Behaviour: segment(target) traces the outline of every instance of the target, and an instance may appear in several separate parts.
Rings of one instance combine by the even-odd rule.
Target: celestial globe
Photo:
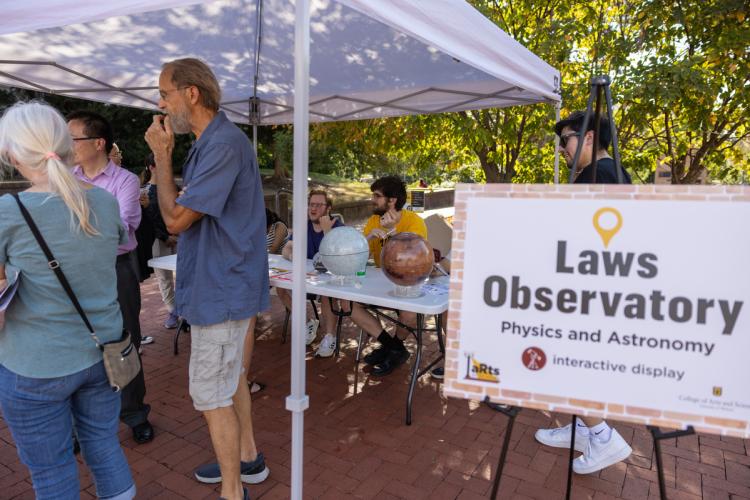
[[[359,231],[352,227],[340,226],[331,230],[324,236],[319,248],[319,253],[325,266],[331,274],[339,276],[354,276],[360,271],[364,270],[369,256],[369,248],[367,240]]]
[[[388,279],[398,286],[409,287],[419,285],[429,277],[434,265],[434,253],[430,244],[422,237],[414,233],[402,232],[394,235],[387,239],[383,247],[381,255],[381,269]]]

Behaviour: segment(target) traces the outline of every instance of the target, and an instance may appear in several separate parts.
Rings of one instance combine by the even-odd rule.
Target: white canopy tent
[[[162,63],[180,57],[198,57],[208,62],[218,77],[223,93],[221,106],[231,120],[256,125],[294,122],[294,205],[305,206],[307,189],[307,137],[309,121],[330,121],[491,108],[542,102],[560,104],[560,74],[511,38],[462,0],[297,0],[109,0],[105,2],[83,2],[79,0],[28,0],[4,6],[0,26],[0,84],[124,105],[156,109],[158,77]],[[292,498],[302,498],[303,413],[306,408],[304,324],[305,320],[304,259],[294,258],[292,386],[286,407],[293,412],[292,443]],[[294,211],[293,232],[304,235],[306,229],[306,211]],[[306,256],[306,238],[294,238],[294,256]]]

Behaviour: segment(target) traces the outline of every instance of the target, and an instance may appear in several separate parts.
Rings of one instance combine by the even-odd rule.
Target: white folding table
[[[353,284],[341,285],[334,283],[332,274],[315,272],[311,260],[307,260],[306,292],[336,299],[355,302],[375,307],[413,312],[417,314],[417,327],[401,325],[413,334],[417,342],[417,347],[407,399],[406,416],[406,424],[411,425],[412,401],[416,381],[443,358],[444,348],[441,327],[441,314],[448,309],[447,277],[431,278],[423,288],[428,290],[422,296],[413,298],[393,296],[394,286],[379,268],[368,266],[365,276],[358,278]],[[421,360],[426,315],[436,316],[436,328],[440,349],[440,356],[434,360],[420,372],[419,368]],[[271,286],[287,289],[292,289],[291,262],[278,255],[269,255],[269,277]],[[176,270],[176,254],[151,259],[147,262],[149,266],[156,269]],[[377,315],[391,321],[395,320],[376,309],[372,309]],[[175,355],[177,352],[177,339],[182,328],[181,324],[175,336]]]

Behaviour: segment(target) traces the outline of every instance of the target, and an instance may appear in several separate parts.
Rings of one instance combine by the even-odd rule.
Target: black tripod
[[[613,116],[611,92],[610,91],[610,80],[607,75],[593,77],[591,81],[591,90],[581,130],[582,135],[586,133],[592,114],[592,106],[595,96],[596,100],[595,110],[593,114],[594,126],[593,146],[595,151],[600,133],[601,101],[603,93],[606,100],[607,112],[612,138],[614,160],[618,184],[622,184],[624,181],[617,137],[617,132]],[[576,150],[568,179],[571,184],[574,182],[578,164],[584,140],[579,140],[577,144]],[[592,177],[592,183],[596,182],[597,165],[598,161],[595,154],[593,154],[592,163],[593,172]]]

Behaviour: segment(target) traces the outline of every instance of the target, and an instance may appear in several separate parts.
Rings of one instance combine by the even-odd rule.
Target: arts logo
[[[722,396],[723,391],[722,387],[718,386],[714,386],[713,389],[712,394],[713,392],[713,396]]]
[[[529,347],[524,350],[522,354],[522,362],[525,367],[530,370],[535,371],[541,370],[546,365],[547,357],[544,351],[537,347]]]
[[[475,358],[473,354],[466,354],[466,374],[465,379],[470,380],[496,383],[500,383],[499,376],[500,370],[488,364],[481,362]]]

